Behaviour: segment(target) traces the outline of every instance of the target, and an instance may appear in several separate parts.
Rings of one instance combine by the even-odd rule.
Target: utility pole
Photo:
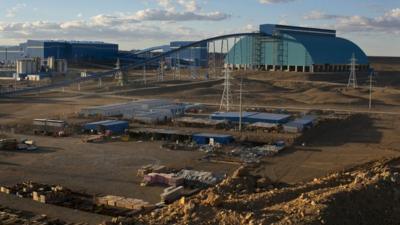
[[[177,67],[178,79],[181,80],[181,75],[180,60],[180,54],[178,50],[177,55],[177,66],[176,64]]]
[[[240,110],[239,125],[239,131],[242,132],[242,125],[243,111],[242,98],[243,80],[243,76],[241,76],[240,89]]]
[[[8,49],[6,46],[5,51],[5,65],[8,66]]]
[[[373,71],[370,73],[369,80],[370,85],[369,90],[369,110],[371,110],[372,106],[372,87],[373,89],[372,80],[372,76],[376,73]]]
[[[143,64],[143,77],[144,85],[146,86],[147,81],[146,80],[146,66],[147,65]]]

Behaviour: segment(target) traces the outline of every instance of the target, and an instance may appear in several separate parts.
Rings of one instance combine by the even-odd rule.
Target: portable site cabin
[[[65,130],[67,127],[68,126],[66,122],[61,120],[40,119],[34,119],[33,121],[33,125],[34,133],[37,134],[52,134],[60,132],[65,132]]]

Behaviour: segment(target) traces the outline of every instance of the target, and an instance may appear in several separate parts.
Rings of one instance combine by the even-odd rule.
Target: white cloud
[[[262,4],[271,4],[282,3],[286,3],[296,1],[294,0],[260,0],[258,1]]]
[[[332,14],[327,14],[321,11],[311,11],[311,12],[304,16],[303,18],[307,20],[327,20],[340,18],[343,16],[340,16]]]
[[[351,16],[335,15],[327,14],[318,11],[314,11],[304,17],[305,19],[312,20],[327,20],[335,19],[335,24],[331,26],[342,32],[380,32],[396,34],[400,34],[400,8],[394,8],[381,16],[372,18],[358,15]]]
[[[23,3],[19,3],[14,6],[6,10],[6,15],[4,16],[11,18],[16,16],[20,10],[26,7],[27,5]]]
[[[194,12],[200,10],[200,6],[198,4],[196,0],[178,0],[177,2],[186,9],[186,11],[190,12]]]
[[[171,11],[175,10],[174,3],[173,5],[173,0],[158,0],[158,4],[164,8],[165,9],[169,11]]]
[[[188,39],[195,40],[204,38],[202,32],[174,23],[160,25],[159,22],[131,22],[127,19],[122,19],[115,17],[97,16],[87,20],[79,20],[59,22],[40,21],[30,22],[11,22],[13,23],[0,22],[0,39],[7,40],[14,40],[14,44],[25,41],[27,39],[60,39],[64,40],[68,39],[77,40],[98,40],[110,42],[123,42],[132,43],[139,42],[144,40],[149,41],[158,41],[163,42],[175,39],[183,40]]]
[[[217,12],[202,13],[190,12],[181,12],[169,11],[161,9],[144,9],[146,10],[141,10],[135,13],[133,17],[137,20],[144,21],[191,21],[195,20],[202,21],[206,20],[211,21],[219,21],[227,19],[231,16],[225,13]]]
[[[152,9],[146,9],[138,11],[125,13],[102,14],[96,15],[90,18],[84,18],[80,12],[74,19],[59,22],[45,21],[10,22],[0,21],[0,40],[13,40],[13,43],[21,42],[27,39],[54,39],[95,40],[123,43],[133,43],[133,47],[136,43],[145,42],[161,43],[172,40],[199,40],[212,35],[206,31],[201,31],[194,28],[181,25],[180,22],[191,21],[220,21],[230,18],[230,15],[219,11],[211,12],[202,11],[198,0],[152,0],[157,2],[160,7]]]

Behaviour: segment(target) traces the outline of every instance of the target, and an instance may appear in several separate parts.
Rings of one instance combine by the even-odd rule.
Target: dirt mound
[[[167,207],[154,212],[149,215],[141,216],[135,224],[145,224],[372,224],[396,224],[400,219],[400,175],[397,166],[400,162],[400,158],[389,160],[383,160],[370,163],[305,183],[301,183],[293,186],[287,186],[272,183],[268,179],[252,176],[247,168],[242,167],[216,187],[205,190],[190,198],[181,200]]]

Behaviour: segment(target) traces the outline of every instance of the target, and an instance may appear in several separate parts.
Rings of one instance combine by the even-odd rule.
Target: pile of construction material
[[[68,190],[60,186],[52,186],[30,182],[26,182],[9,187],[4,186],[0,187],[0,192],[7,194],[12,194],[22,198],[31,198],[35,201],[52,204],[61,203],[67,199],[71,192]]]
[[[251,147],[240,147],[235,149],[230,152],[229,151],[229,155],[235,157],[239,157],[242,162],[249,163],[259,163],[262,158],[267,157],[271,157],[276,155],[280,152],[285,148],[285,143],[283,142],[278,142],[272,145],[268,145]]]
[[[151,173],[167,173],[172,169],[170,169],[165,166],[161,165],[147,164],[149,165],[142,166],[139,170],[138,168],[137,175],[139,177],[143,177],[148,174]]]
[[[173,142],[167,142],[163,144],[162,145],[161,147],[169,150],[180,151],[196,151],[200,148],[199,147],[196,143],[190,142],[191,143]]]
[[[222,178],[214,175],[214,174],[210,172],[191,170],[182,170],[176,174],[176,176],[182,178],[185,186],[193,188],[206,188],[210,186],[216,185],[218,182],[222,180]]]
[[[210,186],[214,185],[222,179],[210,172],[192,170],[188,170],[184,169],[176,173],[157,173],[153,172],[144,175],[143,185],[159,185],[172,186],[177,187],[182,185],[186,187],[193,188],[206,188]]]
[[[154,206],[142,200],[127,198],[116,196],[108,196],[93,198],[92,194],[77,192],[68,189],[57,185],[51,185],[28,182],[23,183],[8,187],[2,186],[0,190],[2,193],[14,195],[21,198],[34,199],[32,200],[46,204],[51,204],[92,213],[95,213],[110,216],[122,216],[127,217],[139,213],[148,212],[154,209]]]
[[[157,185],[168,186],[160,196],[162,203],[171,203],[176,200],[183,196],[189,196],[201,189],[209,187],[214,185],[221,181],[222,177],[215,176],[213,173],[209,172],[198,171],[192,170],[181,170],[177,173],[173,173],[170,169],[170,173],[154,172],[157,171],[168,171],[167,167],[161,166],[147,165],[138,170],[138,176],[141,177],[143,176],[142,186],[151,185]],[[185,191],[185,187],[190,188]]]
[[[138,212],[149,211],[155,208],[154,207],[154,206],[149,203],[139,199],[127,198],[119,196],[108,195],[106,196],[100,197],[96,197],[95,200],[95,204],[99,206],[107,206],[120,208],[133,210],[134,212]]]
[[[15,139],[0,139],[0,150],[11,151],[19,150],[23,151],[24,150],[33,151],[38,149],[33,140],[24,139],[19,142]]]
[[[88,225],[85,223],[69,223],[62,221],[58,219],[52,219],[45,215],[36,215],[30,212],[18,210],[13,209],[0,206],[0,224],[3,225],[29,224],[36,225],[79,225]]]
[[[184,196],[184,188],[185,187],[181,186],[176,187],[172,186],[167,188],[166,188],[160,196],[161,196],[161,201],[165,203],[171,203],[176,200],[178,200],[183,194]]]
[[[144,176],[144,179],[143,184],[146,185],[160,185],[175,186],[179,186],[183,184],[184,180],[183,178],[172,173],[171,174],[161,173],[149,173]]]

